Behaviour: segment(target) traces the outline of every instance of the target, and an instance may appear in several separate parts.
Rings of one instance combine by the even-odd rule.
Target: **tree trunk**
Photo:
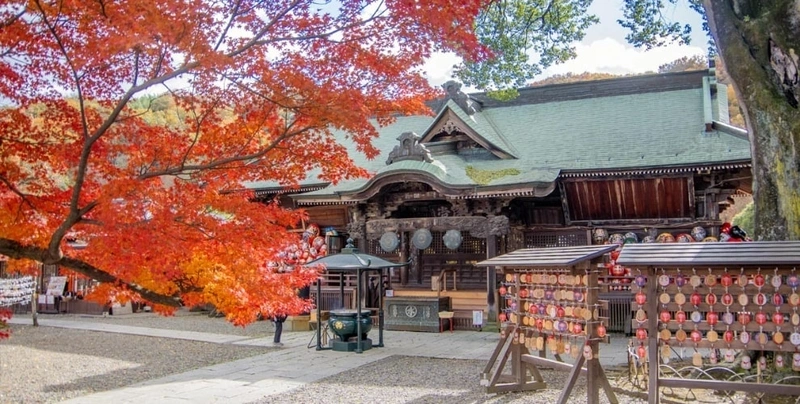
[[[38,310],[37,312],[38,304],[38,299],[40,287],[39,282],[40,277],[41,279],[40,273],[36,273],[38,274],[34,277],[34,289],[31,302],[31,307],[32,323],[34,327],[39,327],[38,318]]]
[[[704,5],[710,29],[741,104],[750,138],[753,169],[753,186],[755,206],[755,240],[800,240],[800,158],[797,153],[800,148],[800,111],[797,104],[800,99],[800,84],[798,80],[798,51],[800,47],[800,0],[782,0],[767,2],[740,0],[705,0]]]

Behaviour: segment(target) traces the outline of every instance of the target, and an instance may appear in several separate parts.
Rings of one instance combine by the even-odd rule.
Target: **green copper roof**
[[[509,142],[497,131],[494,123],[490,121],[489,117],[481,112],[469,115],[452,100],[448,100],[444,107],[431,122],[424,132],[426,135],[438,121],[442,118],[446,111],[450,111],[453,113],[482,138],[493,146],[516,158],[520,157],[513,145]]]
[[[368,161],[341,132],[337,134],[356,163],[370,171],[374,179],[395,174],[415,173],[453,187],[472,187],[476,190],[501,186],[543,184],[554,181],[560,173],[605,170],[620,170],[672,166],[685,166],[747,161],[750,157],[749,141],[717,130],[706,132],[703,99],[702,72],[668,74],[522,89],[518,99],[505,103],[476,96],[484,105],[483,109],[470,116],[452,100],[445,102],[436,116],[402,116],[389,126],[379,128],[379,137],[372,142],[381,152],[377,158]],[[445,112],[449,111],[489,144],[509,155],[504,159],[480,150],[458,154],[453,149],[448,153],[432,147],[432,162],[396,160],[390,165],[385,165],[389,154],[398,143],[397,139],[402,133],[411,131],[424,138]],[[361,191],[370,184],[370,179],[358,179],[302,194],[296,197],[344,194]],[[470,167],[485,171],[516,169],[519,174],[500,177],[485,185],[476,183],[465,171]],[[248,183],[251,188],[277,186],[275,182]],[[319,182],[312,174],[306,182],[310,184]]]

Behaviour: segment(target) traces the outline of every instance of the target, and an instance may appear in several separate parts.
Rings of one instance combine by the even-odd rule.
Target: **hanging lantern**
[[[461,244],[463,239],[460,230],[451,229],[451,230],[446,231],[443,237],[443,241],[445,246],[449,249],[454,250],[458,249]]]
[[[415,231],[412,237],[412,243],[418,250],[423,250],[429,247],[432,241],[432,237],[431,233],[428,229],[419,229]]]
[[[392,252],[396,249],[399,244],[399,239],[396,233],[392,232],[385,232],[381,237],[379,242],[382,249],[386,252]]]

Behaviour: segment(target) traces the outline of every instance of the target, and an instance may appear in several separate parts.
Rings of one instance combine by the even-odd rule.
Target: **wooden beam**
[[[669,378],[662,378],[660,381],[661,386],[674,388],[703,389],[722,391],[758,392],[781,395],[786,395],[795,397],[800,396],[800,386],[796,385],[791,385],[764,383],[733,382],[713,380],[683,379]]]
[[[610,404],[618,404],[619,402],[609,382],[603,369],[598,360],[597,361],[593,361],[596,368],[597,368],[595,374],[601,387],[605,392]]]
[[[527,355],[521,355],[522,362],[540,366],[541,367],[551,367],[557,370],[564,371],[571,371],[574,365],[571,364],[550,359],[526,354]],[[584,367],[581,367],[580,373],[585,373],[588,369]],[[577,361],[582,364],[583,360]]]
[[[507,349],[508,339],[508,335],[503,335],[500,339],[491,356],[490,357],[486,366],[484,369],[483,373],[488,375],[491,371],[493,365],[501,353],[502,352]]]
[[[546,389],[546,383],[538,382],[531,382],[520,385],[515,383],[511,384],[500,384],[493,386],[487,388],[487,393],[501,393],[508,392],[529,391]]]
[[[585,357],[581,354],[575,364],[572,368],[570,372],[566,381],[565,386],[562,390],[557,403],[561,404],[565,404],[569,398],[572,391],[579,375],[582,373],[586,372],[588,381],[586,382],[591,383],[591,378],[588,369],[584,368],[583,365],[585,361]],[[589,395],[589,401],[591,401],[591,395]],[[587,365],[591,367],[591,364]]]

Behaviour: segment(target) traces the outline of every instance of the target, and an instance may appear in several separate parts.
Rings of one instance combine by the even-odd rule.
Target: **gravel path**
[[[284,404],[301,402],[305,404],[354,403],[379,402],[389,404],[411,403],[416,404],[430,403],[445,404],[484,403],[536,403],[551,404],[557,401],[568,373],[549,370],[542,371],[542,375],[548,383],[548,389],[536,392],[487,395],[483,387],[479,385],[478,376],[486,365],[486,361],[425,358],[401,356],[393,356],[388,358],[312,383],[281,396],[272,396],[256,402],[260,404]],[[585,379],[580,378],[568,403],[577,404],[586,402]],[[620,403],[641,403],[646,401],[633,396],[617,394]],[[601,403],[608,403],[606,396],[601,396]]]
[[[292,404],[296,403],[313,404],[348,403],[422,404],[426,403],[449,404],[481,403],[494,404],[526,404],[530,403],[551,404],[556,402],[568,377],[567,371],[541,370],[542,376],[547,383],[548,389],[529,392],[488,395],[478,381],[486,361],[426,358],[402,356],[393,356],[382,360],[308,384],[283,395],[266,397],[254,404]],[[708,391],[697,391],[695,395],[688,395],[686,390],[662,392],[661,402],[666,404],[685,403],[729,403],[733,404],[754,403],[739,395],[728,398]],[[615,389],[615,394],[620,404],[647,403],[646,393],[631,387],[621,370],[606,369],[606,374]],[[567,403],[582,404],[586,402],[586,378],[580,376]],[[609,403],[605,393],[600,390],[600,403]],[[770,403],[787,403],[787,401],[766,401]]]
[[[39,318],[114,324],[130,326],[201,332],[252,337],[257,338],[273,335],[274,328],[271,321],[257,321],[244,327],[237,327],[228,322],[223,318],[209,318],[206,312],[193,312],[186,310],[179,310],[173,316],[167,317],[153,313],[138,313],[131,315],[110,316],[106,317],[86,315],[72,314],[44,315],[40,314]],[[21,317],[26,315],[15,315]]]
[[[47,327],[12,325],[12,338],[0,342],[0,403],[51,403],[95,392],[109,390],[144,381],[203,367],[270,352],[271,348],[211,343]],[[168,318],[150,314],[103,317],[59,315],[41,315],[40,318],[48,318],[111,323],[123,325],[261,337],[272,334],[271,322],[258,322],[246,328],[234,327],[220,318],[210,318],[200,313],[179,312],[177,316]]]
[[[0,342],[0,403],[51,403],[95,392],[109,390],[202,367],[267,353],[273,348],[228,344],[220,344],[69,329],[12,325],[13,333],[11,339]],[[568,376],[566,372],[541,370],[548,386],[544,391],[487,395],[478,382],[478,376],[486,364],[482,361],[393,356],[308,384],[282,395],[266,397],[257,404],[288,403],[428,403],[555,403]],[[272,334],[273,328],[270,321],[256,322],[245,328],[234,327],[221,318],[209,318],[203,313],[180,311],[173,317],[145,314],[104,317],[75,315],[44,315],[40,317],[187,331],[195,331],[261,338]],[[740,394],[729,398],[706,391],[697,391],[695,396],[687,396],[685,391],[662,392],[663,403],[736,403],[755,402]],[[606,372],[621,404],[646,402],[644,394],[632,387],[622,371],[607,368]],[[582,376],[576,384],[569,403],[584,403],[586,381]],[[769,399],[768,403],[786,403],[791,401]],[[601,390],[600,403],[608,402]]]

